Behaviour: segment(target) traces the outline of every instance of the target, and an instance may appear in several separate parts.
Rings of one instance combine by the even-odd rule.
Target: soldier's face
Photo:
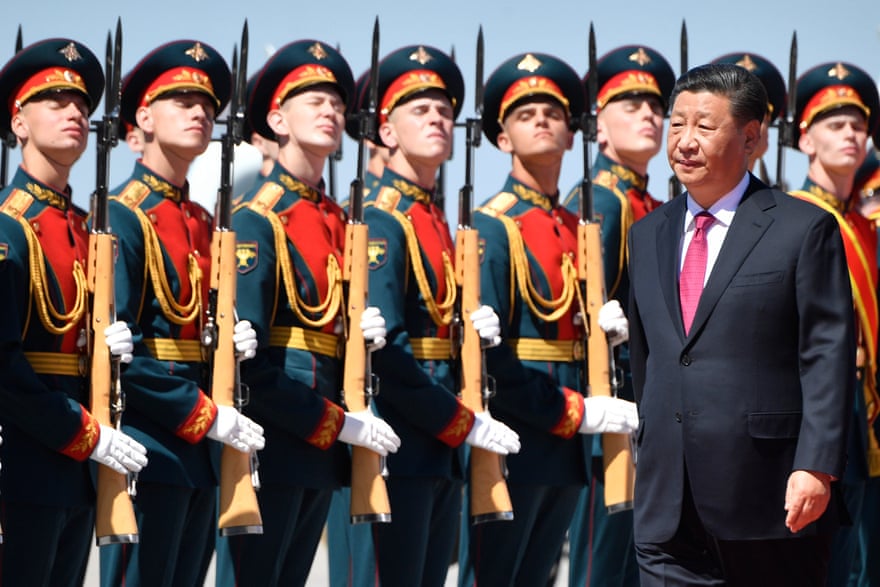
[[[155,148],[159,148],[169,154],[187,161],[191,161],[204,152],[210,143],[215,114],[214,102],[210,97],[200,92],[171,93],[154,100],[150,106],[139,108],[137,113],[138,125],[145,133],[145,153]]]
[[[559,163],[566,150],[571,148],[573,141],[573,134],[569,127],[567,113],[559,102],[549,97],[538,97],[523,102],[513,108],[506,116],[502,126],[502,130],[497,139],[497,146],[504,152],[513,154],[522,160],[533,160],[537,157],[543,159],[549,164]]]
[[[391,149],[392,157],[397,151],[412,163],[428,166],[439,167],[449,156],[452,143],[452,134],[454,118],[454,110],[447,96],[438,90],[429,90],[397,106],[390,114],[387,121],[381,125],[379,132],[383,142]]]
[[[286,99],[279,109],[272,114],[268,121],[278,137],[282,149],[288,142],[296,145],[298,149],[320,158],[326,158],[338,148],[345,123],[345,105],[339,93],[328,84],[300,92]]]
[[[81,93],[73,91],[48,92],[27,102],[11,120],[12,130],[23,145],[23,157],[27,158],[32,154],[38,152],[48,159],[66,166],[72,165],[86,149],[88,140],[88,108],[85,97]]]
[[[680,92],[672,106],[667,141],[667,153],[670,164],[677,177],[695,199],[706,208],[733,189],[743,177],[746,171],[750,154],[754,151],[760,136],[760,121],[753,120],[741,125],[730,112],[730,103],[728,97],[704,91],[696,92]]]
[[[663,108],[658,96],[639,94],[620,98],[607,103],[599,113],[597,119],[598,141],[605,154],[615,161],[631,168],[638,169],[646,167],[649,162],[662,148],[663,120]]]
[[[865,159],[867,144],[867,122],[862,111],[851,105],[817,117],[799,139],[799,148],[811,159],[811,166],[815,161],[827,172],[843,175],[853,175]]]

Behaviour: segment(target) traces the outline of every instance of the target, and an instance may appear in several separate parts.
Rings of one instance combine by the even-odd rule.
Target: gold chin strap
[[[396,209],[391,212],[394,217],[401,225],[404,231],[414,273],[419,290],[424,300],[430,316],[437,326],[445,326],[451,323],[457,290],[456,285],[454,268],[447,252],[442,251],[443,274],[446,290],[445,299],[440,302],[436,302],[425,271],[415,230],[410,220],[402,213]]]
[[[46,330],[54,335],[61,335],[66,333],[76,326],[84,317],[87,305],[87,282],[85,273],[79,261],[74,261],[73,272],[76,294],[73,306],[69,312],[65,313],[60,312],[51,301],[48,290],[49,288],[45,265],[45,257],[37,237],[28,221],[20,216],[18,220],[23,229],[28,244],[30,273],[30,287],[39,317]]]
[[[316,305],[309,305],[302,299],[297,290],[290,257],[287,253],[287,237],[283,226],[276,212],[268,211],[265,215],[272,227],[278,264],[280,265],[286,293],[292,309],[299,320],[304,324],[313,328],[321,328],[335,319],[341,307],[343,295],[342,271],[336,258],[333,254],[328,255],[326,268],[328,284],[328,290],[326,298]],[[309,318],[306,313],[320,315],[320,318],[314,319]]]
[[[162,250],[158,236],[151,222],[140,208],[135,208],[135,212],[143,232],[147,270],[157,299],[164,315],[171,322],[178,325],[186,325],[192,323],[200,314],[202,306],[201,291],[202,272],[195,257],[189,253],[187,263],[187,272],[191,289],[191,299],[184,304],[178,303],[174,296],[167,278]]]
[[[506,230],[510,246],[511,270],[522,298],[531,312],[540,319],[549,322],[558,321],[570,308],[577,291],[577,268],[569,255],[562,255],[561,266],[563,281],[563,288],[560,296],[554,299],[545,298],[537,290],[534,285],[529,271],[528,260],[521,233],[514,220],[508,216],[502,215],[498,217],[502,222]]]

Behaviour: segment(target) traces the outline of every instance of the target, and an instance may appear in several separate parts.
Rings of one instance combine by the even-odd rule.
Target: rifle
[[[242,140],[247,76],[248,26],[245,20],[241,38],[241,49],[234,48],[232,63],[233,89],[226,122],[226,129],[221,139],[221,178],[216,207],[215,228],[211,244],[211,268],[208,310],[202,339],[210,354],[212,400],[219,406],[235,406],[239,411],[248,403],[240,380],[239,365],[232,338],[235,323],[236,267],[236,236],[231,226],[234,149]],[[246,454],[225,444],[222,449],[218,528],[221,536],[226,536],[263,533],[262,521],[255,491],[259,486],[256,453]]]
[[[685,20],[683,18],[680,35],[680,75],[684,75],[688,69],[688,40]],[[668,189],[669,195],[668,199],[671,200],[676,196],[683,192],[681,184],[673,172],[669,179]]]
[[[342,147],[342,143],[341,141],[336,151],[334,151],[328,159],[328,181],[326,193],[328,194],[333,201],[339,201],[336,182],[336,173],[337,163],[342,160],[343,154]],[[340,46],[337,42],[336,50],[340,51]]]
[[[114,43],[108,31],[105,62],[105,113],[97,125],[96,188],[92,196],[92,227],[89,238],[88,280],[91,297],[90,332],[92,343],[92,355],[90,365],[90,394],[91,412],[100,424],[120,429],[125,400],[119,377],[119,359],[111,356],[103,331],[116,321],[114,286],[114,238],[109,226],[108,203],[109,165],[110,151],[118,142],[122,34],[120,18],[117,23]],[[138,542],[138,530],[131,499],[134,495],[134,478],[117,472],[104,465],[97,465],[96,540],[98,546],[113,544]]]
[[[584,174],[579,205],[580,219],[578,230],[578,277],[584,290],[581,297],[585,300],[583,323],[585,328],[587,356],[585,363],[586,388],[589,396],[615,396],[619,386],[612,350],[605,334],[598,326],[598,312],[606,300],[601,240],[600,223],[596,220],[593,205],[593,188],[591,178],[591,143],[596,141],[597,75],[590,75],[588,81],[589,111],[584,114],[582,124],[584,150]],[[635,473],[632,441],[630,435],[605,433],[602,437],[605,485],[604,498],[609,513],[632,509]],[[591,22],[589,37],[589,68],[591,72],[596,72],[596,57],[594,29]]]
[[[378,393],[378,380],[371,371],[371,353],[367,348],[359,324],[368,299],[368,228],[364,221],[364,194],[365,140],[375,135],[376,112],[378,100],[378,74],[379,22],[377,17],[374,22],[367,110],[359,113],[357,173],[350,185],[350,213],[346,228],[343,278],[347,283],[347,318],[349,326],[345,348],[343,394],[346,409],[354,412],[368,409],[371,398]],[[384,478],[386,474],[384,457],[364,447],[352,446],[352,461],[350,519],[352,524],[376,522],[391,523],[391,510]]]
[[[8,176],[9,150],[16,148],[17,140],[16,136],[11,131],[0,139],[0,189],[4,188],[7,184]],[[23,46],[21,25],[19,25],[15,43],[15,53],[19,52]],[[2,530],[0,530],[0,543],[2,543]]]
[[[796,32],[794,30],[790,48],[790,60],[787,102],[785,116],[779,118],[778,127],[776,183],[775,187],[781,190],[785,190],[783,175],[785,155],[785,147],[795,148],[795,123],[794,119],[796,107],[797,65],[797,41]]]
[[[480,145],[483,92],[483,65],[484,45],[482,28],[480,26],[477,39],[476,58],[475,115],[466,120],[465,182],[459,193],[459,221],[456,233],[456,280],[459,290],[456,321],[458,332],[454,342],[459,343],[461,397],[465,406],[477,413],[486,411],[490,397],[494,395],[494,379],[487,373],[484,349],[479,334],[470,322],[469,315],[480,307],[480,276],[478,231],[472,227],[472,204],[475,150]],[[506,481],[506,468],[503,456],[477,447],[470,447],[470,518],[473,525],[493,521],[512,520],[514,516]]]

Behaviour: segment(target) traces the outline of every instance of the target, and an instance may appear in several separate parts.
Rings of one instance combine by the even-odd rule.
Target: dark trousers
[[[372,525],[373,543],[376,555],[379,583],[384,587],[443,587],[454,550],[461,509],[461,482],[447,479],[392,477],[386,481],[392,513],[392,523]],[[353,549],[360,549],[358,537],[353,535]],[[355,576],[356,584],[362,584],[363,577]]]
[[[468,563],[461,563],[459,584],[485,587],[514,585],[528,587],[545,585],[559,553],[576,506],[581,486],[570,486],[509,485],[508,489],[513,506],[514,521],[491,522],[468,527]]]
[[[140,481],[134,505],[139,531],[139,543],[133,544],[103,546],[100,550],[101,587],[190,587],[203,584],[214,548],[214,538],[216,534],[215,488],[205,489],[188,488]]]
[[[329,587],[368,587],[377,583],[375,556],[372,541],[371,523],[354,524],[350,523],[350,501],[351,491],[349,487],[344,487],[334,491],[327,519],[327,541],[329,576]]]
[[[3,543],[0,547],[0,585],[7,587],[51,587],[77,586],[83,583],[89,554],[94,522],[94,510],[91,506],[71,507],[60,507],[37,505],[0,500],[0,521],[3,531]]]
[[[311,489],[283,486],[264,486],[257,494],[263,521],[264,534],[232,536],[227,539],[228,551],[218,553],[217,570],[217,586],[249,586],[272,587],[276,586],[293,587],[305,585],[328,513],[332,489]]]
[[[589,487],[582,489],[569,531],[569,587],[639,587],[639,575],[633,540],[633,511],[629,510],[609,514],[604,501],[604,483],[594,474]]]
[[[679,528],[671,540],[664,543],[635,543],[640,570],[642,587],[703,586],[748,587],[819,587],[825,584],[830,553],[831,535],[825,535],[773,540],[731,541],[717,540],[706,531],[695,508],[689,486],[686,482]],[[780,506],[780,516],[785,514]]]

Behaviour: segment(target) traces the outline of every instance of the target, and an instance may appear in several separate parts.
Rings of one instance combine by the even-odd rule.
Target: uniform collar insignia
[[[63,55],[68,62],[72,62],[80,60],[81,56],[73,42],[70,43],[58,51],[62,55]]]
[[[282,172],[279,176],[279,180],[287,190],[297,193],[301,197],[314,202],[319,202],[322,198],[322,193],[317,189]]]
[[[191,48],[185,51],[185,54],[192,58],[197,63],[208,59],[208,55],[202,46],[200,42],[196,42]]]
[[[845,201],[838,198],[835,195],[809,180],[808,181],[808,187],[807,191],[812,195],[818,198],[833,208],[838,212],[842,214],[846,213],[849,207],[850,200]]]
[[[619,164],[612,164],[611,169],[612,173],[639,191],[645,191],[647,184],[647,180],[633,171]]]
[[[432,202],[433,198],[431,193],[416,185],[403,179],[394,179],[392,183],[393,187],[398,190],[401,194],[424,204],[428,205]]]
[[[164,197],[172,200],[177,203],[179,203],[184,199],[183,190],[174,186],[170,183],[164,180],[160,179],[154,175],[149,173],[144,173],[141,180],[154,192],[161,194]]]
[[[514,183],[512,187],[513,192],[522,200],[529,202],[549,212],[554,206],[554,202],[552,198],[547,196],[520,183]]]
[[[35,198],[45,203],[50,206],[58,209],[64,211],[68,209],[69,203],[68,199],[54,190],[40,185],[35,182],[27,182],[26,187],[27,191]]]

